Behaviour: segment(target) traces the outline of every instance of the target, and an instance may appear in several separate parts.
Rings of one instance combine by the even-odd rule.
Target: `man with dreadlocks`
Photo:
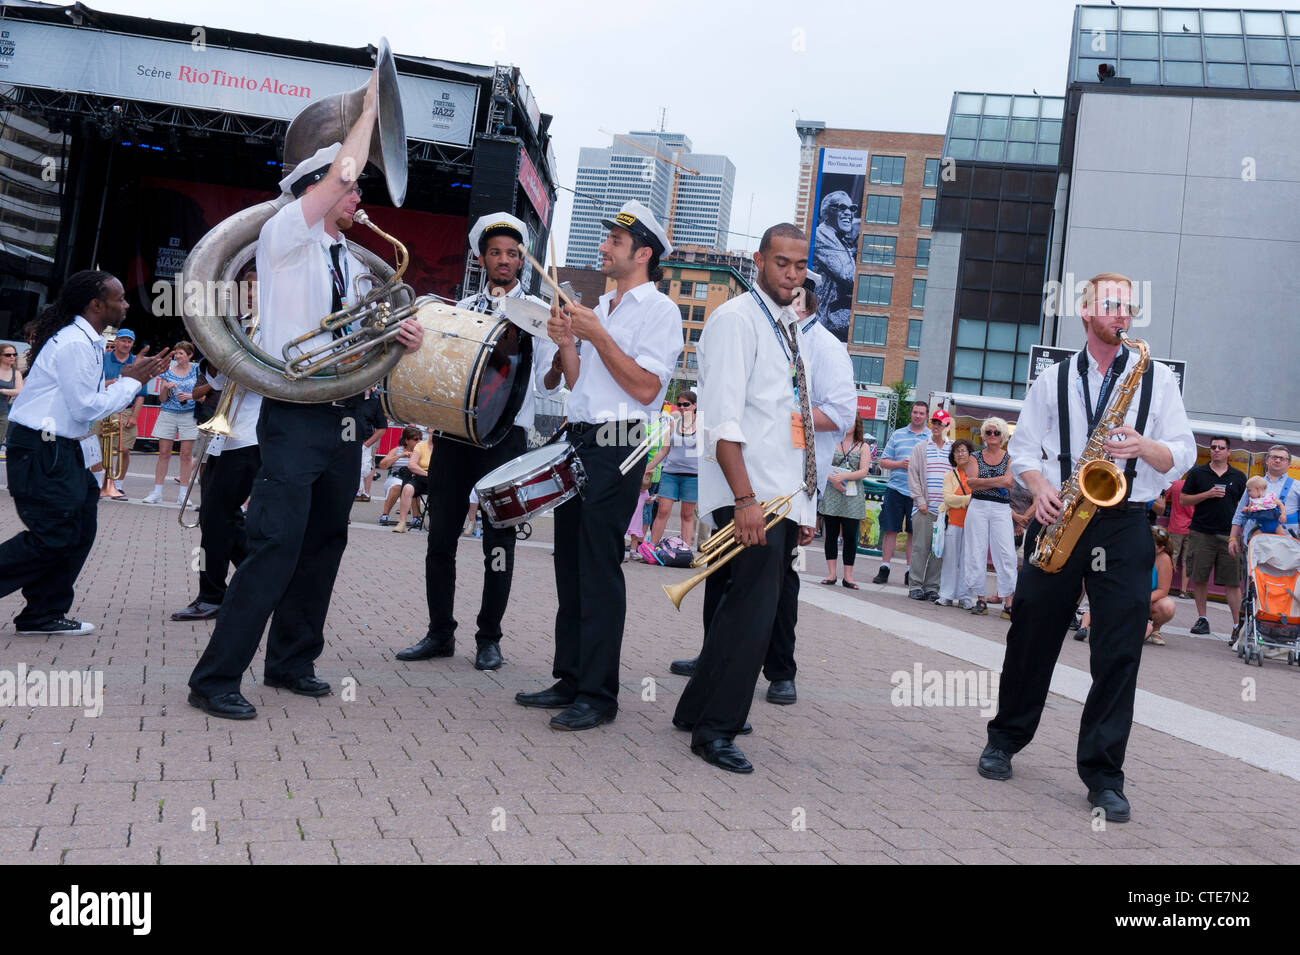
[[[8,485],[19,517],[28,529],[0,544],[0,598],[21,588],[27,604],[14,621],[19,635],[90,634],[94,625],[67,618],[74,599],[74,584],[93,543],[97,528],[98,485],[87,469],[80,441],[89,436],[93,422],[125,409],[134,401],[141,385],[167,369],[169,350],[150,357],[145,347],[112,386],[105,386],[103,357],[106,343],[101,334],[108,325],[120,326],[128,307],[120,281],[104,271],[75,272],[36,320],[27,383],[11,407],[7,447]]]

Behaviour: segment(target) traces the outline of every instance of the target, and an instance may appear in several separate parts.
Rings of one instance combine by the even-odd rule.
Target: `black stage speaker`
[[[483,136],[478,138],[475,145],[468,220],[471,225],[480,217],[489,213],[505,211],[515,215],[518,180],[520,142],[512,138],[496,138]]]

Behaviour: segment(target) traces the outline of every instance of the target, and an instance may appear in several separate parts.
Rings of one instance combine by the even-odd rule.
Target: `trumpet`
[[[664,590],[679,612],[681,601],[689,591],[735,557],[745,547],[735,539],[735,523],[734,519],[700,544],[699,553],[691,563],[691,567],[707,567],[705,569],[684,581],[671,585],[663,585]],[[771,529],[788,514],[791,508],[792,493],[761,504],[766,521],[764,527],[765,532]]]
[[[104,469],[107,478],[115,482],[123,480],[126,474],[124,447],[125,411],[110,416],[100,422],[97,429]]]

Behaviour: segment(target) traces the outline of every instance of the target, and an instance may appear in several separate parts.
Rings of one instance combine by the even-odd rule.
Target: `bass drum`
[[[382,382],[381,403],[389,420],[425,427],[438,434],[480,447],[490,447],[502,440],[512,425],[531,384],[531,338],[510,322],[427,298],[417,300],[418,310],[414,316],[426,330],[421,350],[405,356]]]

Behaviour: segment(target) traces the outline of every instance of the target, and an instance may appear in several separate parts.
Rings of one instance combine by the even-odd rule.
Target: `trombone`
[[[177,523],[188,529],[199,527],[200,520],[196,510],[196,517],[193,523],[186,523],[185,514],[197,482],[213,437],[228,438],[232,433],[232,423],[237,417],[247,389],[237,384],[227,376],[227,382],[211,418],[197,428],[203,435],[194,462],[191,477],[184,496],[181,500]],[[250,338],[255,334],[258,320],[255,315],[247,332]]]
[[[663,585],[663,589],[679,612],[681,601],[689,591],[735,557],[744,547],[735,539],[735,523],[734,519],[700,544],[699,553],[691,562],[690,567],[706,567],[706,569],[685,580],[673,585]],[[768,531],[789,514],[793,493],[762,503],[763,515],[768,518],[764,526],[764,532]]]

